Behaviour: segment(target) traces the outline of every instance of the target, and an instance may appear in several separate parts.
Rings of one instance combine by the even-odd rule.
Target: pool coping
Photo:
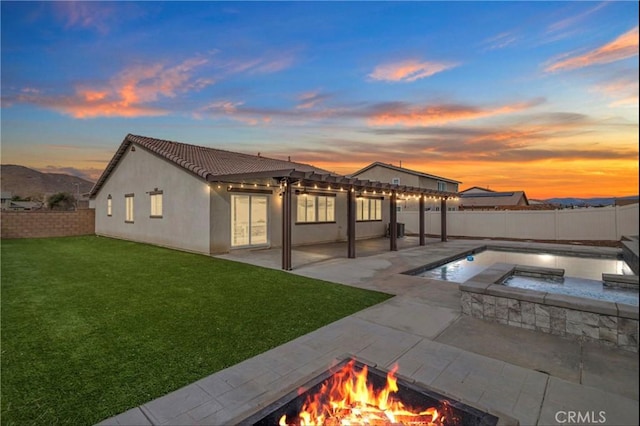
[[[607,259],[626,260],[623,250],[619,249],[614,253],[602,253],[602,251],[589,246],[577,246],[547,248],[519,247],[508,245],[502,245],[498,243],[490,243],[479,245],[473,248],[464,250],[430,263],[414,268],[402,272],[403,275],[417,275],[428,270],[441,266],[459,259],[466,256],[480,253],[487,250],[537,254],[542,253],[565,256]],[[525,265],[518,265],[524,268]]]

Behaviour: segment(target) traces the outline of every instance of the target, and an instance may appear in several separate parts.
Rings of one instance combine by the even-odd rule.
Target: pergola
[[[347,258],[356,258],[356,197],[360,195],[381,195],[390,197],[390,222],[389,227],[390,251],[397,251],[397,205],[398,197],[407,195],[417,197],[419,204],[419,246],[425,246],[425,229],[424,212],[426,198],[439,199],[441,204],[440,210],[441,218],[441,241],[447,241],[446,214],[446,205],[447,199],[458,197],[458,193],[366,180],[326,173],[306,172],[293,169],[266,171],[245,174],[217,176],[208,179],[212,182],[239,183],[243,185],[251,180],[256,186],[258,181],[272,181],[266,184],[267,188],[273,185],[279,188],[282,199],[282,270],[292,270],[292,194],[297,190],[310,187],[316,190],[339,193],[346,192],[347,196]]]

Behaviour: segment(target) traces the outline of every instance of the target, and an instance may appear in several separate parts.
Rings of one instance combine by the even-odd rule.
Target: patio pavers
[[[345,352],[390,369],[397,362],[401,374],[465,402],[515,418],[523,425],[563,424],[559,411],[605,413],[607,425],[638,425],[638,355],[591,343],[583,343],[545,334],[485,322],[461,316],[458,290],[455,284],[402,275],[397,273],[487,242],[459,240],[448,243],[431,242],[430,246],[409,248],[396,252],[384,252],[347,260],[338,245],[314,254],[311,247],[306,247],[301,257],[294,250],[294,273],[399,295],[382,303],[342,319],[151,402],[105,421],[100,424],[124,424],[130,418],[157,424],[204,424],[220,425],[234,423],[300,385],[315,372],[326,369]],[[243,253],[221,256],[231,259],[258,262],[264,266],[279,268],[279,250],[263,250],[254,257]],[[375,253],[375,246],[385,250],[384,241],[368,242],[370,253]],[[513,246],[531,246],[531,243],[517,243]],[[580,252],[595,249],[579,247]]]

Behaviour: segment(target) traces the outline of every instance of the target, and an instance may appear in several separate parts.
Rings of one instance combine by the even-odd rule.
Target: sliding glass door
[[[231,243],[232,247],[238,247],[259,246],[268,244],[268,200],[266,196],[254,195],[231,195]]]

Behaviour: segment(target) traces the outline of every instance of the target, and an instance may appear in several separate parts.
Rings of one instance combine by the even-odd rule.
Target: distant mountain
[[[540,200],[546,203],[551,204],[566,206],[590,207],[614,205],[616,199],[621,200],[638,200],[638,194],[633,196],[621,197],[608,197],[586,198],[573,198],[569,197],[565,198],[552,198],[544,200]]]
[[[89,192],[93,186],[93,182],[74,176],[66,174],[54,173],[44,173],[23,166],[15,165],[0,165],[0,171],[1,181],[0,185],[2,193],[10,192],[12,196],[19,196],[22,198],[31,197],[32,199],[42,201],[49,195],[60,192],[67,192],[75,196],[79,193],[81,194]]]

